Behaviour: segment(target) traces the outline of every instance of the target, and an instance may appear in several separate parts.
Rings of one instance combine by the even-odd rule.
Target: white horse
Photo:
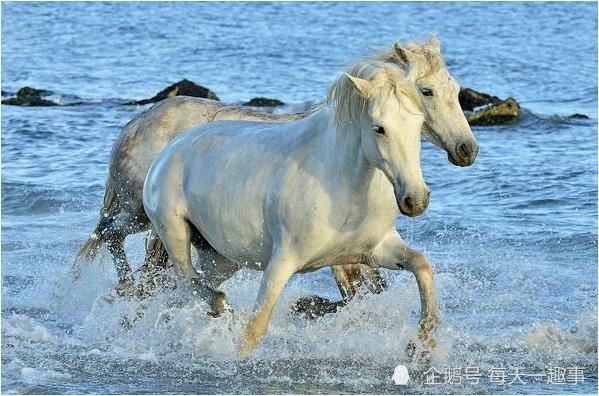
[[[124,241],[128,235],[148,230],[152,227],[143,208],[142,197],[143,182],[154,159],[172,140],[190,128],[219,120],[248,120],[278,122],[302,118],[306,115],[270,115],[218,102],[188,97],[174,97],[165,100],[146,110],[125,126],[115,143],[112,150],[104,200],[97,226],[80,250],[78,256],[88,261],[92,260],[101,246],[106,244],[114,260],[119,279],[119,290],[125,293],[132,292],[133,274],[125,256]],[[426,117],[422,133],[426,138],[446,151],[451,163],[461,166],[471,165],[476,158],[478,146],[458,102],[459,86],[445,67],[439,41],[433,34],[426,43],[411,43],[404,46],[397,43],[392,51],[382,52],[369,59],[395,63],[406,69],[411,68],[416,76],[416,85],[423,92]],[[362,285],[374,291],[381,291],[383,280],[376,269],[360,265],[332,267],[334,274],[344,299],[350,299]],[[163,266],[166,260],[166,253],[154,231],[148,239],[146,262],[142,269],[151,273],[152,268]]]
[[[357,264],[412,271],[416,277],[421,297],[421,338],[426,339],[438,322],[431,266],[426,258],[406,245],[396,230],[395,223],[398,213],[416,217],[428,207],[429,193],[420,169],[421,130],[425,115],[421,95],[414,82],[415,76],[408,76],[397,65],[381,62],[362,62],[353,66],[331,85],[325,105],[301,120],[278,123],[239,121],[220,121],[194,128],[174,140],[155,160],[146,177],[143,192],[144,208],[174,264],[198,294],[208,301],[216,314],[224,308],[224,296],[210,285],[211,273],[200,276],[192,266],[190,244],[202,251],[204,238],[223,257],[215,267],[215,272],[230,271],[243,266],[264,271],[256,302],[254,315],[247,327],[240,355],[248,355],[265,333],[272,310],[287,281],[294,273],[312,271],[327,266]]]

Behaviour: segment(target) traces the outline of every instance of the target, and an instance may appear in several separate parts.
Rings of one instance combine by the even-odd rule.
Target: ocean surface
[[[2,88],[4,97],[26,85],[53,91],[52,99],[71,106],[26,108],[2,105],[2,393],[597,393],[597,3],[10,3],[2,2]],[[405,240],[432,260],[442,320],[429,366],[409,361],[404,349],[415,336],[420,307],[417,286],[411,273],[382,270],[390,288],[382,294],[357,299],[337,313],[313,321],[289,314],[289,308],[298,297],[314,295],[340,298],[329,269],[293,277],[278,304],[265,339],[249,360],[237,360],[234,353],[254,301],[261,274],[245,269],[223,285],[235,313],[216,319],[205,316],[206,305],[183,292],[162,294],[145,301],[106,301],[117,280],[107,253],[85,268],[82,279],[74,283],[70,270],[75,253],[94,228],[102,200],[110,148],[123,126],[147,107],[122,105],[125,101],[150,97],[173,82],[186,78],[211,88],[224,102],[241,103],[255,96],[275,97],[288,104],[276,112],[295,112],[319,101],[344,65],[376,48],[388,48],[395,41],[425,40],[432,31],[438,33],[450,72],[463,85],[504,98],[513,95],[523,107],[523,120],[513,125],[473,128],[481,149],[473,167],[453,167],[440,149],[425,141],[422,148],[423,173],[433,192],[427,213],[415,219],[399,218],[396,224]],[[143,263],[143,234],[128,238],[127,252],[134,267]],[[400,387],[391,380],[398,364],[407,365],[412,380]],[[425,372],[432,368],[441,374],[432,382]],[[567,118],[574,113],[587,115],[589,119]]]

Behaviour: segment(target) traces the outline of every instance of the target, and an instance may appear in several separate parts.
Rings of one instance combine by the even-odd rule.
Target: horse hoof
[[[429,367],[431,362],[430,350],[428,346],[422,343],[419,348],[416,343],[412,341],[409,341],[406,347],[406,354],[409,360],[409,361],[413,362],[422,367]]]
[[[132,279],[128,279],[124,281],[120,281],[115,290],[117,297],[121,298],[125,298],[127,299],[133,297],[134,297],[135,293],[134,283]]]
[[[314,319],[330,313],[336,313],[338,309],[346,305],[345,301],[333,301],[317,296],[313,296],[309,297],[305,297],[298,300],[291,308],[292,312],[297,315],[302,315],[309,319]]]
[[[145,307],[141,307],[141,309],[136,312],[131,316],[129,317],[125,315],[121,317],[120,324],[121,326],[127,330],[131,330],[138,321],[144,317],[144,313],[143,309],[145,309]]]
[[[431,333],[433,333],[437,328],[440,321],[438,315],[434,315],[422,321],[421,322],[418,327],[418,338],[426,347],[431,348],[436,348],[436,341],[431,337]]]
[[[232,310],[228,303],[226,299],[226,294],[221,291],[216,291],[213,300],[211,304],[211,311],[207,314],[216,318],[227,312],[232,312]]]
[[[430,336],[430,332],[422,329],[419,329],[418,334],[418,338],[425,347],[429,348],[433,348],[437,347],[436,340]]]
[[[413,341],[409,341],[406,347],[406,355],[410,361],[412,360],[416,352],[416,345]]]
[[[428,315],[420,321],[418,330],[419,334],[429,334],[435,331],[438,327],[440,323],[440,316],[437,312]]]
[[[152,296],[156,294],[160,291],[160,287],[158,283],[153,279],[148,276],[142,276],[139,281],[133,293],[138,300],[143,300]]]

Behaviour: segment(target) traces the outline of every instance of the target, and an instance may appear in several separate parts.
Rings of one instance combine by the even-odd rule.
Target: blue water
[[[54,99],[67,104],[84,101],[82,105],[46,108],[2,107],[2,393],[295,393],[314,392],[421,393],[597,393],[597,4],[589,3],[2,3],[2,91],[14,92],[25,85],[52,90]],[[111,145],[122,127],[146,107],[121,105],[123,101],[148,97],[184,77],[211,88],[223,101],[240,103],[258,95],[277,98],[289,104],[279,111],[296,111],[322,99],[328,85],[350,60],[369,53],[368,48],[387,48],[396,40],[425,39],[433,30],[440,37],[448,67],[462,85],[503,97],[515,96],[524,110],[523,120],[513,125],[473,129],[481,148],[474,166],[460,169],[449,164],[444,153],[427,142],[422,145],[423,172],[433,193],[428,211],[421,218],[397,220],[404,239],[432,259],[443,320],[431,364],[438,370],[476,366],[483,375],[479,384],[428,385],[419,377],[423,370],[410,365],[403,350],[414,334],[420,305],[415,280],[408,273],[383,271],[390,287],[385,293],[355,301],[338,313],[312,322],[287,314],[295,298],[314,294],[339,298],[329,270],[294,277],[280,301],[263,344],[249,361],[235,361],[234,351],[254,300],[261,274],[244,270],[223,286],[236,313],[216,320],[205,318],[203,304],[184,295],[160,296],[144,302],[105,302],[117,278],[107,256],[87,268],[81,281],[73,283],[69,271],[75,252],[93,228],[101,201]],[[550,384],[543,376],[552,367],[583,370],[584,383]],[[523,384],[491,383],[488,375],[491,369],[518,367],[528,375]],[[406,388],[394,385],[391,379],[396,364],[408,364],[414,379]],[[135,267],[143,261],[143,234],[130,239],[127,251]],[[121,326],[122,318],[144,313],[132,328]],[[586,114],[590,119],[568,119],[572,113]]]

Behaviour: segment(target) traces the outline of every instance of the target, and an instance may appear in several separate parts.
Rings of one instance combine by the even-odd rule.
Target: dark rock
[[[476,108],[481,106],[499,104],[497,103],[503,102],[498,97],[479,92],[469,88],[461,88],[459,94],[459,102],[462,110],[467,111],[472,111]]]
[[[41,97],[52,93],[46,90],[37,89],[29,87],[23,87],[17,92],[16,97],[9,98],[1,101],[2,104],[20,106],[57,106],[58,104],[52,101],[43,98]]]
[[[468,88],[462,88],[459,93],[459,100],[462,110],[466,112],[466,116],[469,124],[479,126],[500,125],[512,123],[519,119],[521,115],[520,107],[518,103],[514,98],[510,98],[503,100],[497,97]],[[470,113],[475,110],[477,112]]]
[[[24,99],[16,97],[12,97],[14,98],[9,98],[1,101],[1,103],[5,105],[24,106],[32,106],[30,107],[39,106],[57,106],[58,104],[49,100],[38,98]]]
[[[264,107],[274,107],[284,105],[284,103],[276,99],[273,99],[261,97],[254,97],[256,98],[252,98],[249,102],[243,104],[243,106]]]
[[[590,117],[586,115],[578,113],[576,113],[567,117],[567,118],[576,119],[590,119]]]
[[[516,121],[520,118],[521,114],[520,106],[515,99],[510,97],[504,101],[494,104],[473,114],[467,115],[468,124],[475,126],[488,125],[500,125],[512,123]]]
[[[189,96],[209,99],[216,100],[220,100],[214,92],[209,89],[202,86],[198,85],[191,81],[184,79],[166,88],[151,98],[137,101],[128,102],[127,104],[141,105],[145,104],[158,102],[169,97],[178,96]]]
[[[34,98],[45,96],[52,94],[52,92],[47,90],[33,88],[31,87],[26,86],[22,88],[17,92],[17,97],[27,98],[30,97],[36,97]]]

